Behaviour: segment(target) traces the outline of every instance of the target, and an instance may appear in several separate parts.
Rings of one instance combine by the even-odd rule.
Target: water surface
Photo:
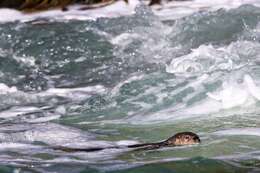
[[[205,10],[194,12],[184,17],[169,19],[156,14],[148,7],[141,5],[136,8],[133,14],[110,18],[98,18],[94,20],[55,20],[48,18],[37,18],[37,20],[4,22],[0,24],[0,141],[0,161],[2,172],[149,172],[224,172],[259,172],[259,143],[260,131],[259,111],[260,89],[260,8],[253,5],[244,5],[230,9]],[[133,151],[113,149],[89,153],[68,153],[52,149],[53,146],[86,147],[124,145],[137,142],[160,141],[180,131],[193,131],[201,137],[202,144],[193,146],[160,149],[153,151]]]

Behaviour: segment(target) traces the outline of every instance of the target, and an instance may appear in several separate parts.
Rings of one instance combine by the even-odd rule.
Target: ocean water
[[[57,10],[29,15],[25,15],[13,10],[4,9],[0,10],[0,139],[0,172],[37,172],[51,173],[55,172],[70,173],[90,172],[129,173],[133,172],[206,173],[217,172],[226,173],[260,172],[260,51],[260,9],[258,1],[231,1],[219,0],[215,2],[197,0],[181,2],[172,2],[166,5],[150,8],[138,1],[131,1],[130,5],[119,2],[109,7],[79,13],[76,5],[67,13],[62,13]],[[191,131],[197,133],[203,141],[199,145],[144,151],[133,151],[125,149],[108,149],[101,151],[68,153],[51,148],[57,146],[80,147],[102,147],[119,146],[143,142],[161,141],[180,131]]]

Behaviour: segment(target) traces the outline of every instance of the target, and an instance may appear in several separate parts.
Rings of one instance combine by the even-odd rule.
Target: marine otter
[[[149,150],[156,149],[164,147],[171,147],[187,145],[191,145],[198,144],[200,143],[200,139],[198,135],[192,132],[180,132],[169,138],[161,142],[149,143],[137,144],[125,146],[115,146],[103,148],[102,147],[90,148],[78,148],[60,147],[55,147],[52,149],[68,152],[89,152],[100,151],[106,149],[119,149],[128,148],[138,150]]]

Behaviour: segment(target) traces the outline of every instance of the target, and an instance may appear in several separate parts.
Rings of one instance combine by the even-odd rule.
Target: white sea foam
[[[236,81],[228,81],[228,80],[223,83],[222,89],[218,90],[213,93],[207,93],[207,97],[191,105],[187,104],[188,100],[192,99],[198,93],[203,92],[203,84],[208,82],[211,77],[207,75],[205,75],[191,83],[184,88],[179,89],[175,90],[176,94],[181,92],[190,87],[196,88],[196,92],[190,94],[182,98],[182,102],[168,108],[146,115],[141,114],[137,115],[131,116],[124,121],[136,124],[146,124],[163,122],[167,121],[184,120],[188,118],[202,117],[203,118],[209,118],[208,114],[217,117],[230,116],[252,112],[253,114],[258,110],[256,106],[257,98],[253,95],[257,95],[259,87],[258,88],[250,75],[244,75],[247,80],[241,83],[237,83]],[[254,89],[248,89],[250,85]],[[139,120],[142,119],[142,121]]]
[[[245,75],[244,78],[244,80],[251,95],[253,96],[258,100],[260,100],[260,87],[257,87],[255,83],[250,75]]]
[[[260,88],[256,86],[256,85],[251,76],[249,75],[245,75],[244,78],[244,83],[240,84],[237,84],[223,83],[223,90],[218,92],[217,94],[209,93],[207,93],[208,96],[213,99],[222,103],[222,107],[223,109],[227,109],[232,108],[237,106],[241,106],[243,107],[248,106],[254,103],[256,103],[252,101],[252,97],[255,97],[256,99],[260,99],[259,94]],[[251,100],[250,98],[251,96]]]
[[[132,40],[136,38],[137,38],[141,37],[137,34],[124,33],[122,34],[121,34],[111,39],[111,43],[115,45],[126,46],[130,43],[131,43]]]
[[[31,149],[35,148],[33,149],[41,148],[41,147],[34,145],[27,144],[17,143],[12,143],[14,142],[10,143],[2,142],[0,144],[0,150],[7,150],[18,149],[22,149],[22,150],[27,149]]]
[[[54,108],[58,101],[54,98],[58,96],[68,99],[72,101],[78,101],[86,99],[95,94],[100,94],[106,92],[107,90],[106,88],[100,85],[77,88],[51,88],[45,91],[39,92],[24,92],[19,90],[15,87],[10,87],[4,84],[5,83],[0,83],[0,94],[1,96],[0,103],[4,110],[0,111],[0,117],[5,119],[17,117],[23,119],[23,121],[36,123],[49,121],[60,118],[62,115],[66,114],[66,106],[61,106]],[[32,104],[41,104],[48,101],[48,104],[53,106],[26,106]],[[28,116],[24,120],[23,116]],[[39,118],[37,114],[40,114]]]
[[[248,113],[249,110],[244,108],[250,108],[254,107],[256,101],[252,93],[247,86],[248,84],[246,80],[242,83],[230,82],[227,81],[223,83],[222,90],[214,92],[215,93],[207,93],[208,98],[207,98],[196,104],[194,106],[186,107],[183,109],[176,112],[175,113],[181,118],[193,116],[200,116],[210,114],[216,114],[217,117],[218,112],[219,112],[223,110],[227,110],[231,109],[232,111],[228,112],[227,115],[223,112],[222,111],[221,116],[226,116],[230,115],[239,114]],[[247,76],[250,80],[254,80],[248,75],[244,75]],[[253,113],[256,109],[252,109]],[[256,93],[256,90],[253,90],[254,93]],[[253,84],[256,85],[253,81]]]
[[[79,88],[51,88],[46,91],[39,93],[38,92],[38,96],[54,96],[54,95],[62,97],[66,97],[74,99],[79,99],[86,98],[86,94],[88,96],[95,93],[101,93],[106,91],[106,90],[103,86],[99,85],[95,86],[91,86]]]
[[[247,41],[238,41],[230,44],[230,45],[222,47],[214,47],[211,45],[202,45],[196,49],[192,49],[192,52],[186,55],[179,57],[173,58],[170,64],[165,66],[168,73],[173,73],[177,75],[182,75],[186,76],[197,75],[202,73],[206,73],[218,70],[225,70],[230,71],[234,70],[239,69],[245,66],[249,63],[248,59],[245,59],[244,56],[250,56],[249,59],[252,59],[258,56],[257,55],[256,50],[259,50],[260,45]],[[247,47],[249,51],[240,52],[241,47]]]
[[[233,110],[229,112],[228,111],[227,115],[223,112],[222,111],[221,116],[227,116],[230,115],[248,113],[249,111],[250,110],[244,108],[251,108],[255,106],[256,100],[253,95],[252,92],[256,94],[256,90],[257,88],[253,80],[249,75],[244,75],[247,76],[251,81],[252,79],[252,84],[248,84],[250,85],[254,85],[256,87],[255,90],[251,91],[250,90],[247,86],[248,85],[247,80],[242,83],[228,82],[227,81],[223,83],[222,90],[212,93],[207,93],[208,98],[194,105],[195,106],[186,107],[183,109],[176,112],[177,115],[181,118],[193,116],[200,116],[210,114],[215,114],[215,116],[219,116],[218,113],[219,112],[223,110]],[[252,109],[253,113],[256,109]]]
[[[133,145],[139,143],[137,141],[129,140],[120,140],[122,141],[118,141],[117,140],[116,145],[120,146],[124,146]]]
[[[224,82],[223,86],[223,90],[219,92],[216,94],[211,93],[207,93],[207,95],[211,98],[216,100],[217,101],[221,102],[223,110],[224,109],[228,109],[233,107],[245,105],[243,104],[247,103],[247,101],[249,96],[249,92],[244,88],[238,85],[226,84]]]
[[[208,0],[194,0],[192,1],[174,1],[165,3],[164,2],[162,6],[157,6],[153,8],[155,14],[163,18],[164,19],[175,19],[187,16],[192,14],[193,13],[206,10],[209,11],[213,11],[217,10],[221,8],[229,9],[236,8],[244,4],[252,4],[256,6],[260,6],[260,2],[257,0],[214,0],[216,1]]]
[[[215,135],[222,135],[220,136],[226,135],[230,135],[228,136],[235,135],[240,135],[238,136],[244,135],[249,136],[247,135],[256,136],[260,136],[260,128],[237,128],[233,129],[222,130],[212,133]]]
[[[70,145],[80,143],[89,142],[90,140],[94,142],[91,143],[90,141],[89,145],[94,146],[95,146],[94,141],[94,137],[91,133],[81,131],[81,130],[70,127],[63,126],[58,124],[50,123],[39,123],[37,124],[17,124],[6,126],[1,127],[0,130],[0,140],[1,142],[5,142],[24,143],[41,141],[47,144],[54,145]]]
[[[0,83],[0,94],[5,94],[17,92],[17,88],[13,86],[12,87],[8,87],[6,84],[2,83]]]
[[[39,108],[30,106],[25,107],[25,106],[23,107],[19,107],[15,106],[5,111],[0,112],[0,117],[3,118],[8,118],[13,117],[24,114],[29,113],[39,112],[40,110]]]

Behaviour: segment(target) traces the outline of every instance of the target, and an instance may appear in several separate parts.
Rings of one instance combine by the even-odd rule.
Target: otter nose
[[[200,143],[201,141],[199,137],[198,136],[194,136],[193,139],[195,142]]]

